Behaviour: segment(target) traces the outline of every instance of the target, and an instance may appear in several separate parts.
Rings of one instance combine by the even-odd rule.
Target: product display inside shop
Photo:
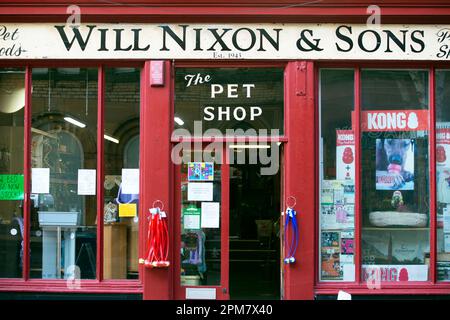
[[[365,280],[375,272],[381,272],[381,281],[393,282],[402,281],[428,281],[429,277],[430,232],[429,227],[429,125],[428,72],[424,70],[368,70],[362,70],[361,78],[362,86],[361,112],[362,212],[362,280]],[[386,270],[397,270],[388,274]]]
[[[361,82],[360,142],[355,141],[355,126],[353,70],[323,69],[321,73],[321,189],[320,236],[321,254],[320,273],[322,281],[354,281],[354,226],[356,214],[361,216],[361,249],[362,265],[361,275],[363,281],[377,274],[385,282],[410,281],[428,281],[430,260],[429,163],[429,127],[428,72],[421,70],[382,70],[362,69]],[[359,143],[361,152],[361,212],[355,212],[355,143]],[[337,107],[342,111],[338,114],[331,112]]]

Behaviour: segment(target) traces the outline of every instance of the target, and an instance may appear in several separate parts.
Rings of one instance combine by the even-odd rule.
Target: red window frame
[[[24,252],[29,252],[30,240],[30,209],[31,181],[31,130],[32,108],[32,68],[54,68],[58,67],[73,68],[97,68],[97,99],[97,182],[104,181],[104,141],[103,136],[104,132],[105,96],[105,69],[117,67],[133,67],[141,69],[140,98],[140,125],[142,129],[144,122],[144,105],[143,62],[120,62],[80,61],[76,62],[56,61],[49,60],[44,62],[28,61],[9,61],[0,63],[0,68],[8,67],[25,68],[25,96],[24,119],[24,214]],[[0,278],[0,291],[62,292],[93,293],[102,293],[106,292],[117,293],[143,293],[143,280],[142,269],[139,265],[139,279],[103,279],[103,272],[103,193],[103,183],[97,183],[96,189],[97,219],[97,229],[96,275],[96,279],[80,279],[80,289],[70,289],[67,285],[67,279],[31,279],[29,275],[30,269],[30,254],[25,254],[21,278]],[[138,251],[140,258],[143,251],[142,247],[143,210],[139,207],[139,222]],[[142,148],[142,138],[139,146]],[[141,178],[140,184],[144,183]]]
[[[318,147],[319,137],[318,121],[319,103],[320,98],[318,89],[320,84],[319,73],[321,68],[342,68],[354,70],[354,111],[356,119],[360,119],[361,107],[361,69],[379,68],[396,70],[415,69],[428,70],[429,79],[429,155],[429,189],[430,217],[429,229],[430,253],[429,280],[422,282],[413,282],[398,284],[381,282],[381,289],[370,289],[361,280],[361,160],[361,128],[360,121],[356,121],[355,128],[355,184],[356,188],[355,193],[356,200],[355,207],[355,282],[321,282],[319,272],[319,254],[320,250],[319,237],[319,202],[320,196],[318,188],[319,184],[318,170],[316,176],[316,227],[315,260],[315,293],[320,295],[337,294],[339,290],[345,290],[350,293],[363,295],[372,294],[387,294],[398,295],[421,294],[450,294],[450,282],[437,281],[436,259],[437,255],[437,236],[436,205],[437,201],[436,188],[436,136],[435,69],[449,69],[449,65],[444,63],[397,61],[369,62],[337,62],[326,61],[316,65],[315,99],[316,103],[316,147],[315,151],[317,162],[319,158],[319,151]]]

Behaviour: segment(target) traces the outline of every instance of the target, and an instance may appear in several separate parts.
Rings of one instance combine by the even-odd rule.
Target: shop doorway
[[[229,162],[231,154],[235,155],[240,152],[248,158],[248,149],[232,150],[224,147],[217,150],[209,157],[205,157],[206,148],[183,154],[183,158],[190,155],[189,160],[175,166],[175,213],[175,252],[180,252],[174,262],[175,271],[174,284],[175,299],[279,299],[281,290],[280,230],[280,200],[282,196],[282,160],[277,164],[278,170],[270,175],[264,175],[261,170],[263,166],[257,162]],[[277,146],[276,151],[282,154]],[[216,162],[220,158],[225,161]]]
[[[261,164],[231,164],[230,169],[230,207],[229,246],[229,286],[231,299],[280,299],[280,210],[281,188],[280,170],[275,175],[261,175]],[[235,149],[235,153],[244,152],[248,154],[249,150]]]

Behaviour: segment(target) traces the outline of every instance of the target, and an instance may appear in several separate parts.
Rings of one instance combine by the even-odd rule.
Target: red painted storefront
[[[318,128],[319,118],[318,85],[320,68],[349,68],[354,70],[354,95],[355,117],[360,117],[360,71],[364,68],[418,68],[430,70],[430,92],[434,92],[434,70],[449,68],[448,62],[419,61],[371,61],[299,60],[198,60],[164,61],[164,86],[151,86],[151,60],[0,60],[0,67],[26,67],[26,90],[25,127],[30,126],[31,84],[31,69],[38,67],[98,67],[98,113],[99,125],[104,115],[104,67],[141,67],[141,97],[140,186],[141,200],[139,216],[143,222],[146,217],[146,209],[151,207],[157,198],[163,202],[167,211],[171,249],[178,239],[177,228],[175,187],[177,167],[171,163],[170,153],[172,142],[174,94],[173,65],[193,67],[284,67],[284,135],[279,138],[284,143],[283,194],[297,198],[298,223],[300,230],[299,246],[296,255],[298,263],[284,267],[283,290],[284,299],[313,299],[319,295],[335,295],[340,290],[359,295],[450,295],[450,283],[437,282],[436,270],[436,186],[436,170],[430,165],[430,280],[425,282],[412,282],[404,284],[383,284],[381,289],[369,289],[361,280],[361,253],[358,247],[361,240],[361,219],[359,215],[361,196],[357,186],[361,183],[361,170],[356,171],[355,238],[355,282],[324,283],[319,281],[319,177],[318,170],[319,148]],[[215,1],[173,1],[169,4],[157,1],[137,1],[122,1],[120,5],[92,3],[84,1],[70,1],[81,7],[82,22],[125,23],[344,23],[366,23],[368,1],[325,1],[301,5],[293,1],[284,1],[275,4],[271,1]],[[184,298],[176,285],[177,278],[174,263],[167,269],[148,269],[139,265],[139,280],[103,280],[102,250],[103,226],[100,218],[97,227],[97,280],[82,280],[81,290],[68,289],[64,281],[29,279],[29,257],[24,255],[23,279],[0,279],[0,291],[24,292],[141,293],[144,299],[167,299]],[[401,24],[447,24],[450,20],[450,5],[445,1],[397,1],[380,2],[382,23]],[[0,4],[0,23],[64,22],[67,18],[66,4],[54,0],[34,1],[26,0]],[[434,94],[430,94],[430,145],[435,146]],[[145,251],[147,228],[146,223],[139,223],[139,253],[142,258]],[[219,289],[227,286],[227,260],[221,262],[224,275],[218,290],[218,298],[228,299],[227,293],[220,294]],[[25,181],[30,180],[30,150],[25,153]],[[97,186],[97,212],[103,212],[102,187]],[[360,149],[356,147],[356,169],[361,167]],[[29,211],[24,211],[25,229],[29,228]],[[177,257],[174,250],[169,250],[169,261],[174,262]],[[355,140],[360,141],[360,130],[358,122],[355,129]],[[99,181],[103,179],[103,169],[98,165],[97,176]],[[98,126],[98,141],[103,141],[103,128]],[[430,164],[435,162],[434,148],[430,149]],[[30,132],[26,131],[25,146],[30,144]],[[99,155],[103,153],[103,144],[99,143],[96,150]],[[25,232],[24,252],[28,252],[28,240]],[[30,194],[30,183],[25,183],[25,195]],[[222,180],[230,173],[224,168]],[[227,255],[228,246],[224,246],[222,255]],[[226,219],[221,221],[225,228],[229,225]],[[25,208],[30,200],[25,196]],[[228,209],[224,203],[222,213]],[[98,156],[98,163],[104,160]]]

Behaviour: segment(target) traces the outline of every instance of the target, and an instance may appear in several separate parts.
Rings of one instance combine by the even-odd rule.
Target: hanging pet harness
[[[290,264],[295,262],[295,254],[297,249],[299,236],[298,232],[298,228],[296,218],[296,212],[292,207],[288,207],[286,211],[285,228],[284,227],[285,239],[285,248],[289,250],[287,256],[284,260],[284,264]],[[290,235],[291,233],[291,240],[289,246],[288,243],[287,230],[291,230]]]
[[[167,267],[171,264],[168,260],[168,255],[169,251],[168,240],[169,242],[168,236],[167,217],[164,211],[162,211],[158,206],[153,208],[149,209],[150,213],[148,226],[147,249],[146,257],[144,261],[145,267],[150,268],[160,268]]]

